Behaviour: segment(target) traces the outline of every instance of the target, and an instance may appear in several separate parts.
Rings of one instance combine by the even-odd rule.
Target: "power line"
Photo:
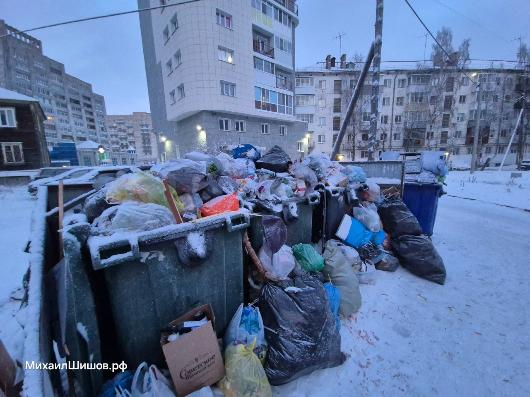
[[[38,30],[71,24],[81,22],[106,18],[136,13],[158,9],[162,8],[166,8],[201,1],[199,0],[186,0],[182,2],[147,8],[138,9],[96,16],[61,22],[37,27],[23,30],[19,30],[18,32],[25,33]],[[9,34],[0,35],[0,39],[4,37],[9,36]]]
[[[436,43],[447,57],[448,57],[449,60],[451,57],[450,55],[440,43],[433,34],[417,13],[410,3],[409,0],[404,0],[408,6],[423,26]],[[475,85],[480,85],[479,83],[474,81],[464,70],[463,72],[463,68],[462,66],[461,70],[470,81]]]
[[[431,0],[434,1],[440,5],[450,10],[456,14],[470,21],[483,29],[488,31],[492,34],[504,41],[509,42],[510,41],[493,30],[482,24],[476,20],[463,13],[448,5],[439,0]]]

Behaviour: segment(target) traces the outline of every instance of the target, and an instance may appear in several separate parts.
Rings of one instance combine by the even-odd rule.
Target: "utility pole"
[[[480,114],[481,110],[480,105],[481,101],[482,87],[480,80],[480,75],[477,75],[478,82],[477,87],[478,92],[477,95],[477,107],[475,116],[476,120],[474,131],[472,158],[470,168],[470,173],[476,172],[477,155],[479,138],[480,130]]]
[[[372,73],[372,85],[371,108],[370,133],[369,137],[368,156],[369,154],[368,161],[374,161],[374,152],[376,144],[377,136],[378,109],[379,89],[380,66],[382,41],[383,15],[383,0],[376,0],[376,13],[375,28],[374,51],[374,57],[372,65],[373,66]]]

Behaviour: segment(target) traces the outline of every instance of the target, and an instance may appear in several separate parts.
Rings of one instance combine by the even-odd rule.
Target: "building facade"
[[[484,162],[489,158],[491,164],[499,164],[505,152],[518,116],[521,105],[521,96],[530,89],[527,75],[520,69],[491,68],[458,70],[450,69],[419,68],[413,70],[395,69],[382,71],[380,77],[376,156],[386,151],[408,152],[422,150],[440,150],[449,152],[453,158],[471,158],[475,124],[480,117],[479,157]],[[343,62],[340,66],[297,70],[295,103],[305,105],[296,107],[299,120],[308,121],[314,151],[330,154],[339,131],[360,72],[358,67]],[[342,145],[341,152],[345,159],[364,160],[368,159],[368,146],[371,115],[370,111],[371,79],[369,75],[366,80]],[[528,134],[530,111],[527,110],[510,149],[509,162],[514,163],[517,157],[530,152],[530,140]],[[480,108],[477,100],[480,90]]]
[[[33,169],[44,167],[49,165],[49,158],[47,149],[44,138],[44,122],[45,116],[39,102],[35,99],[4,88],[0,88],[0,170],[10,170]]]
[[[121,160],[124,152],[135,153],[135,163],[140,165],[156,163],[159,158],[158,148],[159,140],[154,132],[152,125],[151,114],[146,112],[134,112],[129,115],[106,115],[106,123],[110,138],[110,144],[111,158],[115,164],[123,164]]]
[[[295,1],[289,0],[207,0],[181,5],[171,6],[172,2],[163,0],[138,0],[139,9],[167,4],[165,8],[139,13],[154,130],[168,138],[164,143],[164,154],[171,157],[193,150],[217,151],[241,143],[249,143],[268,149],[277,144],[295,158],[307,150],[305,137],[306,123],[296,122],[294,98],[295,32],[298,22],[298,14]]]
[[[47,145],[51,147],[60,142],[80,142],[91,140],[105,146],[109,145],[109,136],[105,124],[106,111],[104,97],[93,92],[91,84],[66,73],[64,64],[49,58],[44,55],[41,41],[8,25],[0,19],[0,86],[37,99],[40,103],[46,115],[44,126]]]

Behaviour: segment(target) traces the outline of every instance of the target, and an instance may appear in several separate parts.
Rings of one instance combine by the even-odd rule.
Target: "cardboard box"
[[[212,385],[224,377],[225,370],[222,356],[214,329],[214,318],[213,311],[210,305],[202,305],[171,322],[168,327],[174,327],[191,320],[196,314],[201,312],[205,313],[209,321],[200,327],[180,336],[176,341],[168,342],[167,338],[171,333],[163,332],[161,336],[162,349],[176,390],[179,396],[183,396],[203,387]]]

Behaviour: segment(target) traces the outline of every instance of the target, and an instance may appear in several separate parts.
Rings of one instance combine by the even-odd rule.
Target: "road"
[[[295,382],[273,389],[276,396],[471,396],[530,396],[530,323],[530,269],[529,265],[530,243],[530,213],[495,205],[444,196],[441,200],[433,240],[444,260],[447,271],[446,285],[442,286],[417,278],[402,268],[395,273],[378,272],[376,284],[360,286],[364,304],[356,317],[342,322],[342,349],[351,356],[341,367],[318,371]]]

